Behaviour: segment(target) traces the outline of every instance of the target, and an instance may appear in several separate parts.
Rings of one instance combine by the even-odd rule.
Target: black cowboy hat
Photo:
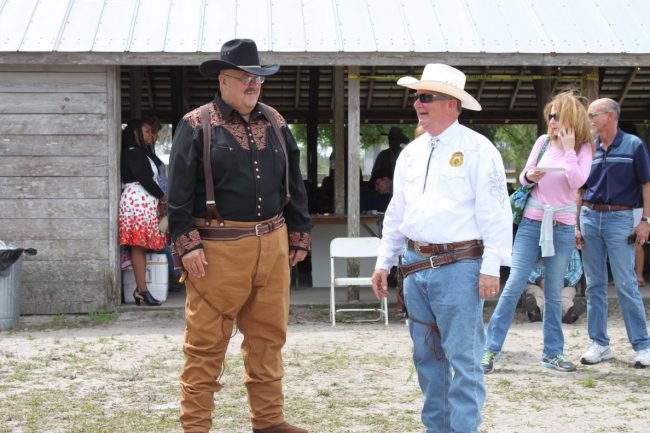
[[[410,140],[405,134],[404,134],[402,129],[398,127],[391,127],[388,133],[382,133],[382,135],[387,135],[388,137],[389,142],[395,141],[399,141],[399,143],[409,144]]]
[[[234,69],[241,70],[250,74],[262,76],[274,75],[279,69],[279,65],[261,66],[256,43],[250,39],[234,39],[223,44],[221,51],[220,60],[211,60],[203,62],[199,68],[202,75],[209,77],[215,77],[224,69]]]

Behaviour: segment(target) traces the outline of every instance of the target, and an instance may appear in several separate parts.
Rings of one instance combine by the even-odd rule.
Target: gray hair
[[[620,116],[620,107],[619,103],[614,100],[609,98],[605,98],[605,108],[608,112],[610,111],[614,113],[617,121],[619,120]]]

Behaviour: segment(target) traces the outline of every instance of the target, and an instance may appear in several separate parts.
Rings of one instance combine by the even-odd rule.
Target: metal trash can
[[[20,289],[21,285],[22,263],[22,256],[16,260],[11,266],[0,274],[0,332],[17,326],[20,313],[20,300],[21,296]]]
[[[20,290],[21,286],[22,264],[22,259],[23,253],[29,255],[37,255],[37,250],[30,248],[25,249],[21,248],[17,248],[12,245],[8,245],[0,240],[0,332],[17,326],[20,314],[21,295]]]

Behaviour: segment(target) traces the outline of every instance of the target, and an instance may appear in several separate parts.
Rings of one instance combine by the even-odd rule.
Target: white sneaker
[[[650,366],[650,348],[645,348],[647,349],[640,350],[636,352],[637,354],[635,358],[635,362],[634,367],[637,368],[644,368],[648,366]]]
[[[582,364],[591,365],[599,363],[606,360],[612,359],[613,355],[611,350],[609,346],[602,346],[592,340],[592,343],[588,350],[583,354],[580,360]],[[647,365],[650,365],[650,352],[645,360],[649,361]]]

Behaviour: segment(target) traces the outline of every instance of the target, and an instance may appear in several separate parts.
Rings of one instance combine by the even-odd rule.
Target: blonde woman
[[[545,116],[548,120],[548,132],[537,139],[519,179],[522,184],[535,184],[527,203],[514,241],[512,263],[510,274],[488,326],[486,342],[482,364],[484,373],[492,373],[513,318],[517,303],[526,285],[526,281],[537,261],[542,257],[545,266],[544,307],[543,324],[544,344],[541,366],[561,371],[575,371],[575,365],[566,359],[563,352],[564,339],[561,326],[562,314],[561,293],[563,286],[563,278],[575,244],[576,207],[575,199],[578,188],[582,186],[589,175],[593,154],[593,141],[586,109],[581,98],[571,92],[564,92],[557,95],[545,108]]]

